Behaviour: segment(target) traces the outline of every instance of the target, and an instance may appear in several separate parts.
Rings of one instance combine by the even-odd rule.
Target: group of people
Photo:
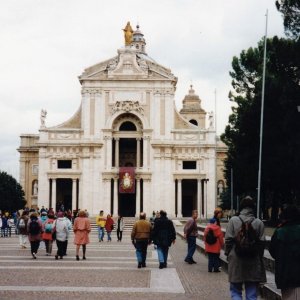
[[[12,231],[13,225],[14,227],[15,221],[14,216],[8,212],[4,212],[3,215],[1,211],[0,216],[0,223],[1,237],[11,237]]]
[[[205,243],[205,250],[208,256],[208,272],[220,272],[220,253],[223,246],[225,250],[224,252],[228,262],[228,276],[230,287],[231,299],[237,300],[242,299],[243,290],[245,290],[246,298],[252,300],[257,299],[258,288],[259,284],[266,282],[266,273],[263,260],[265,247],[265,242],[264,223],[259,219],[255,217],[255,202],[250,196],[243,198],[240,204],[240,211],[238,215],[234,216],[229,220],[226,230],[225,238],[220,225],[220,219],[222,216],[222,210],[217,208],[205,229],[203,239]],[[295,206],[287,206],[283,211],[280,217],[280,223],[273,235],[270,242],[269,251],[275,262],[275,281],[277,286],[282,292],[282,299],[300,299],[300,210]],[[196,249],[196,239],[198,235],[197,221],[198,215],[198,211],[193,211],[192,217],[186,224],[184,228],[184,235],[187,240],[188,248],[187,255],[185,261],[190,264],[196,263],[193,259],[193,255]]]
[[[55,255],[55,260],[62,259],[67,255],[67,250],[69,235],[72,229],[72,223],[67,216],[67,212],[60,211],[55,214],[52,210],[46,211],[42,211],[40,214],[35,211],[29,212],[25,209],[17,222],[17,226],[19,233],[19,240],[21,248],[25,250],[27,239],[29,240],[31,248],[31,252],[33,259],[36,259],[41,242],[45,244],[46,250],[46,255],[48,256],[52,254],[52,245],[55,240],[57,247],[57,251]],[[90,222],[86,215],[85,211],[80,210],[75,220],[73,225],[74,237],[74,243],[76,246],[76,260],[79,260],[79,254],[80,246],[82,246],[83,255],[82,259],[86,259],[86,246],[89,242],[89,234],[91,230]]]
[[[176,237],[176,232],[172,221],[167,218],[167,213],[163,210],[161,210],[152,223],[146,220],[146,213],[141,212],[138,221],[136,221],[132,229],[131,236],[132,242],[136,250],[136,255],[138,264],[138,268],[142,268],[146,267],[147,247],[153,242],[156,247],[158,255],[159,265],[159,269],[167,268],[168,251],[170,246],[175,243]]]

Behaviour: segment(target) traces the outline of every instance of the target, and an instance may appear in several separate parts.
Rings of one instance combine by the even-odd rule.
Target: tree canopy
[[[3,211],[9,211],[11,212],[24,207],[26,203],[24,199],[24,192],[21,186],[16,180],[16,179],[9,175],[5,172],[0,171],[0,209]]]
[[[287,35],[294,38],[299,39],[300,31],[300,0],[279,0],[277,1],[276,2],[276,6],[278,10],[282,13],[284,21],[284,25],[285,31]]]
[[[277,207],[285,202],[300,202],[300,156],[300,114],[297,109],[300,104],[300,41],[275,37],[267,40],[267,53],[266,76],[262,157],[262,199],[265,207]],[[240,57],[233,57],[231,74],[233,91],[230,92],[229,97],[234,104],[225,132],[221,137],[223,141],[228,147],[228,157],[225,163],[225,176],[228,186],[230,186],[230,169],[234,169],[234,187],[235,195],[242,196],[246,194],[256,196],[257,192],[260,121],[263,57],[263,41],[261,41],[256,48],[250,48],[241,52]]]

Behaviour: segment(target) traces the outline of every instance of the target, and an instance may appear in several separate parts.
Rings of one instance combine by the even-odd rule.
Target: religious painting
[[[135,168],[133,167],[121,167],[119,173],[119,192],[122,193],[135,193]]]

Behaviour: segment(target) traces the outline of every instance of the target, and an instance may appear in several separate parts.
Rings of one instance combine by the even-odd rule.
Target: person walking
[[[31,246],[31,252],[33,259],[36,259],[37,258],[37,254],[39,247],[42,235],[42,224],[40,220],[38,219],[38,215],[36,212],[32,212],[30,215],[30,216],[29,220],[27,224],[28,238],[30,242]]]
[[[105,230],[106,218],[104,217],[104,213],[102,209],[99,213],[99,214],[96,218],[96,223],[98,227],[97,226],[98,230],[98,234],[99,242],[103,242],[104,237],[105,233],[104,228]]]
[[[142,212],[141,211],[138,222],[137,220],[132,228],[131,237],[132,242],[136,249],[136,255],[138,263],[138,268],[145,267],[146,267],[147,248],[150,241],[151,228],[151,224],[150,222],[146,220],[146,213]]]
[[[48,214],[48,219],[44,222],[43,227],[43,231],[42,238],[45,244],[46,248],[46,255],[49,256],[51,255],[52,251],[53,240],[54,224],[55,221],[54,216],[53,214]]]
[[[4,214],[3,213],[2,218],[1,234],[1,237],[8,237],[8,217]]]
[[[78,214],[78,217],[75,219],[74,224],[73,230],[75,235],[74,238],[74,243],[76,246],[76,260],[79,261],[79,251],[81,244],[82,246],[83,255],[82,259],[85,260],[86,258],[86,246],[89,242],[89,234],[91,230],[91,225],[89,220],[86,216],[85,211],[81,210],[80,210]]]
[[[22,213],[21,217],[18,219],[17,224],[19,235],[19,243],[22,249],[25,249],[26,247],[26,243],[28,239],[28,233],[27,229],[28,219],[29,221],[28,213],[24,210]]]
[[[122,235],[125,225],[124,221],[122,216],[119,215],[116,223],[117,237],[117,241],[120,242],[122,241]]]
[[[193,256],[195,252],[196,248],[196,239],[198,235],[197,221],[198,217],[198,213],[197,209],[192,211],[192,216],[187,222],[184,227],[184,236],[187,240],[188,247],[187,254],[184,261],[188,263],[189,264],[196,264],[196,261],[194,261]]]
[[[205,250],[208,256],[208,272],[220,272],[219,267],[220,269],[220,259],[219,259],[221,248],[222,248],[224,243],[223,234],[221,230],[220,226],[217,225],[218,221],[214,218],[210,219],[209,223],[205,229],[204,234]]]
[[[292,205],[285,208],[280,216],[282,221],[279,227],[275,231],[271,239],[269,250],[270,254],[275,260],[275,280],[277,288],[281,289],[283,300],[293,300],[300,299],[300,276],[299,278],[300,270],[300,210],[296,206]]]
[[[56,233],[56,238],[57,252],[55,256],[56,261],[58,259],[58,255],[62,260],[66,251],[66,247],[67,239],[69,231],[68,224],[66,218],[64,217],[64,213],[65,212],[61,211],[57,213],[57,218],[54,223],[54,229]]]
[[[8,226],[7,231],[8,237],[11,237],[11,230],[14,225],[14,220],[12,216],[13,215],[9,215],[8,220],[7,219]]]
[[[241,210],[239,216],[233,216],[230,220],[227,227],[225,237],[225,255],[227,255],[228,265],[228,275],[230,286],[231,298],[237,300],[242,298],[243,284],[245,287],[245,291],[247,299],[257,299],[257,288],[259,283],[266,282],[266,275],[263,260],[264,247],[265,243],[264,229],[264,225],[262,221],[254,217],[255,202],[250,196],[246,196],[240,203],[240,208]]]
[[[112,219],[110,214],[108,214],[106,220],[105,227],[107,234],[107,242],[111,242],[112,241],[111,237],[111,233],[114,227],[114,223],[113,219]]]
[[[159,262],[159,269],[167,268],[167,261],[169,248],[173,242],[174,245],[176,238],[176,232],[172,221],[167,218],[167,213],[161,209],[160,214],[160,218],[157,219],[154,223],[153,232],[152,230],[151,240],[152,238],[154,244],[157,246],[157,250]]]

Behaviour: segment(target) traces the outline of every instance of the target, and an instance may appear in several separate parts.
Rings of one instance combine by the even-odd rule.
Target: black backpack
[[[29,233],[32,235],[38,235],[40,232],[40,226],[37,219],[32,219],[29,225]]]
[[[211,229],[210,228],[206,236],[205,241],[207,244],[212,245],[216,243],[217,239],[217,238],[214,234],[213,230]]]
[[[259,239],[256,232],[252,226],[252,222],[256,219],[254,219],[251,221],[246,223],[239,217],[240,221],[241,220],[242,224],[235,238],[235,251],[238,257],[253,257],[257,255],[258,253],[258,243]]]

